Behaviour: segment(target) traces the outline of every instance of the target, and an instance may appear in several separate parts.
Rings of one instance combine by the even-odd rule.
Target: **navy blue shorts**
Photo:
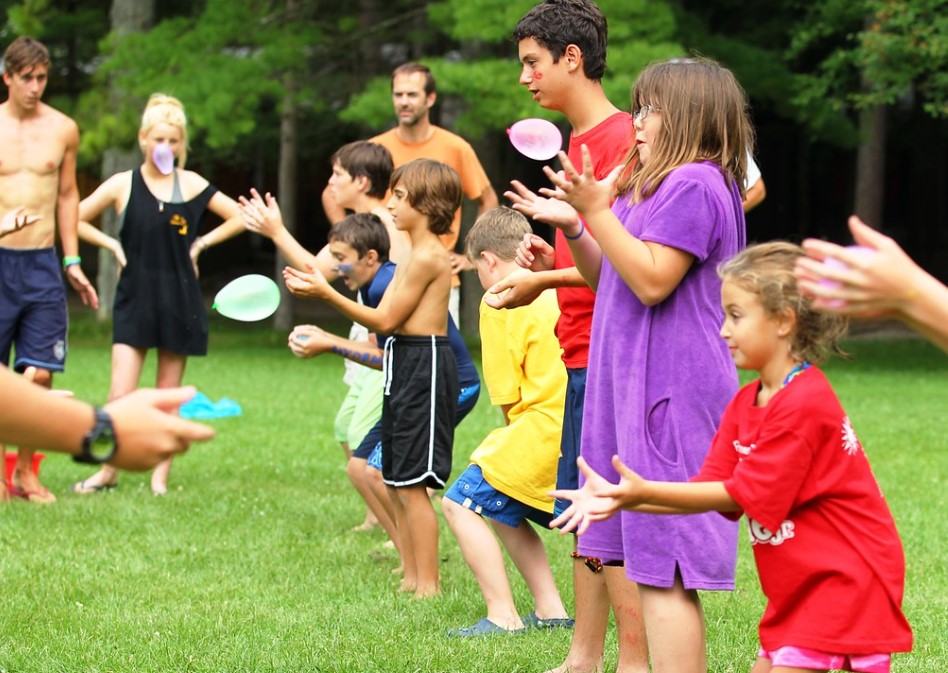
[[[561,453],[557,467],[556,489],[577,489],[579,485],[579,469],[576,462],[580,454],[583,412],[587,373],[587,368],[567,369],[568,381],[567,385],[561,441]],[[554,499],[554,516],[558,516],[572,503],[568,500]]]
[[[377,425],[373,427],[353,453],[353,457],[364,459],[368,461],[368,465],[381,471],[381,420]],[[457,401],[457,406],[455,420],[455,428],[474,408],[479,398],[480,383],[461,388]]]
[[[526,504],[493,488],[484,477],[480,466],[473,464],[468,467],[446,491],[444,497],[484,517],[489,518],[512,527],[517,527],[525,520],[530,520],[545,528],[549,528],[549,523],[553,518],[552,514],[540,510]]]
[[[66,357],[68,320],[65,289],[61,268],[55,248],[29,249],[0,248],[0,362],[9,366],[11,347],[15,348],[16,356],[13,368],[21,373],[28,365],[54,372],[63,372]]]
[[[352,457],[361,459],[368,460],[377,446],[380,447],[382,435],[381,424],[380,419],[368,432],[358,446],[352,453]]]

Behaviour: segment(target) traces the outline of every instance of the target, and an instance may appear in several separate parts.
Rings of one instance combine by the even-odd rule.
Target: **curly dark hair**
[[[551,52],[555,64],[563,55],[568,45],[575,44],[582,51],[584,73],[589,80],[600,81],[606,71],[606,55],[608,32],[606,19],[599,7],[590,0],[546,0],[530,9],[519,21],[513,33],[515,43],[531,37]]]

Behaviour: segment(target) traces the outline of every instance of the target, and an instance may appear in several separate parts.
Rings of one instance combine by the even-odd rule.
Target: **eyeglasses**
[[[661,108],[654,107],[650,104],[645,104],[633,113],[634,121],[639,122],[644,122],[648,117],[651,112],[662,112]]]

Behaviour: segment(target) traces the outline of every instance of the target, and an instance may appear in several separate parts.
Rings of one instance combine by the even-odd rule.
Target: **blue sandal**
[[[509,635],[522,633],[523,629],[505,629],[492,622],[485,617],[475,624],[471,626],[463,628],[450,630],[446,633],[450,637],[479,637],[504,634]]]

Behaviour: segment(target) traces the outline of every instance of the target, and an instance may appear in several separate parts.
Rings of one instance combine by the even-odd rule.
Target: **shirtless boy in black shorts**
[[[391,178],[392,196],[387,205],[398,229],[407,233],[411,241],[411,253],[399,267],[376,309],[358,304],[334,290],[317,269],[308,274],[288,267],[283,271],[287,288],[296,296],[321,299],[376,333],[392,334],[385,344],[385,397],[383,403],[383,476],[395,506],[395,521],[403,548],[404,575],[401,590],[422,598],[440,594],[437,519],[425,486],[444,488],[451,469],[454,419],[458,394],[457,367],[447,339],[447,311],[451,282],[451,261],[438,236],[449,229],[462,196],[459,176],[450,168],[434,160],[418,159],[396,169]]]

